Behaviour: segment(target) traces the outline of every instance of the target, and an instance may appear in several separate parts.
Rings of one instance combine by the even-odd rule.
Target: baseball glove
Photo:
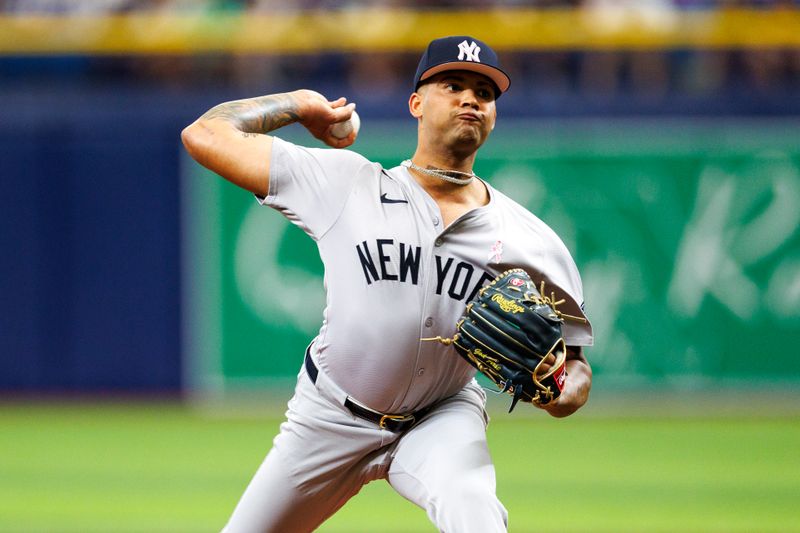
[[[561,328],[565,318],[581,321],[586,319],[564,314],[556,308],[565,300],[555,301],[555,295],[544,296],[544,281],[538,290],[525,270],[519,268],[506,271],[482,288],[467,306],[465,313],[457,323],[457,333],[451,338],[422,339],[437,340],[447,345],[451,344],[463,358],[513,398],[509,411],[511,413],[519,400],[543,406],[560,397],[566,378],[566,347]],[[541,371],[542,363],[549,354],[555,355],[555,363],[546,371]]]

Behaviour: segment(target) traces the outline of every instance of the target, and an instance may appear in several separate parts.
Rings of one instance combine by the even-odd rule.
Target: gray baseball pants
[[[312,531],[333,514],[370,481],[385,478],[398,493],[424,510],[440,531],[450,533],[484,533],[505,532],[507,528],[507,512],[496,496],[495,472],[486,441],[485,392],[474,382],[439,404],[420,422],[403,433],[394,433],[378,427],[375,423],[356,417],[343,405],[345,394],[321,372],[313,384],[304,367],[299,374],[294,396],[288,404],[287,419],[281,426],[272,448],[249,484],[222,533],[299,533]]]

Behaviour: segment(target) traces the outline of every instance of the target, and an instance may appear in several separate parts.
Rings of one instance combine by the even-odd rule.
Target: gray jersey
[[[278,210],[316,241],[325,270],[326,305],[320,330],[311,348],[320,370],[354,399],[375,410],[390,413],[410,412],[458,392],[476,373],[452,348],[420,338],[451,337],[467,303],[482,285],[508,268],[523,267],[537,284],[544,279],[548,291],[567,300],[560,308],[566,313],[583,317],[583,293],[579,273],[565,245],[549,227],[523,207],[487,184],[491,202],[464,215],[445,228],[437,204],[402,165],[388,170],[349,150],[302,148],[275,137],[272,152],[269,195],[261,202]],[[591,345],[593,341],[590,324],[569,323],[563,329],[567,345]]]

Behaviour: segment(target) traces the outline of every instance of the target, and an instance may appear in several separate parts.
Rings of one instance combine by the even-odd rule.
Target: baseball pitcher
[[[257,201],[281,212],[316,242],[325,270],[326,304],[319,332],[302,355],[296,388],[277,437],[225,526],[225,533],[313,531],[370,481],[384,479],[401,495],[422,508],[440,531],[486,533],[507,531],[508,514],[496,495],[495,472],[486,441],[485,393],[473,377],[481,371],[512,397],[512,408],[521,400],[560,418],[572,414],[587,402],[593,374],[581,348],[593,344],[592,329],[584,313],[582,281],[569,251],[553,231],[529,211],[473,173],[476,154],[496,125],[496,101],[511,85],[493,50],[484,42],[466,35],[434,39],[420,58],[407,108],[419,126],[416,151],[395,168],[385,168],[346,148],[356,140],[358,127],[340,128],[353,116],[355,105],[342,98],[330,100],[315,91],[305,90],[222,103],[208,111],[182,132],[183,145],[198,162],[256,196]],[[275,131],[296,121],[331,148],[305,148],[275,137]]]

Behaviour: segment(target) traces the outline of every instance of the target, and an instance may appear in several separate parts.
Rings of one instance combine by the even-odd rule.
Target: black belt
[[[408,415],[390,415],[377,412],[356,403],[348,397],[344,400],[344,405],[353,415],[377,424],[380,428],[395,432],[401,432],[409,428],[430,412],[433,406],[429,406]],[[305,358],[305,365],[306,371],[313,384],[316,383],[319,371],[312,359],[307,348]]]

